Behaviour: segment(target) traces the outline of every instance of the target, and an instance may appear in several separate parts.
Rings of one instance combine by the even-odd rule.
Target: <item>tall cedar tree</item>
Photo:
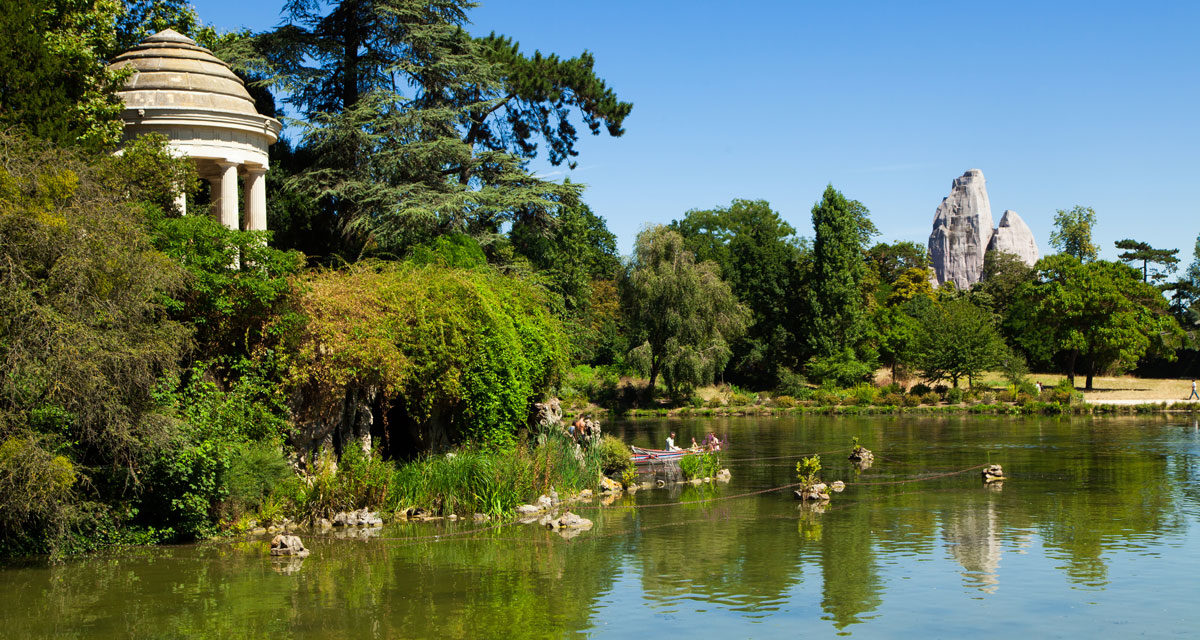
[[[810,322],[809,349],[815,363],[810,363],[810,372],[826,368],[821,363],[840,363],[851,366],[843,371],[869,369],[871,355],[864,350],[863,345],[868,332],[870,307],[865,300],[863,282],[868,276],[869,267],[864,254],[870,239],[877,231],[868,216],[869,212],[862,203],[850,200],[830,185],[826,188],[821,201],[812,208],[812,218],[815,235],[812,271],[807,293]]]
[[[240,67],[254,71],[288,95],[286,99],[302,117],[303,143],[314,164],[294,177],[291,183],[322,199],[325,210],[350,237],[352,247],[373,247],[399,253],[431,236],[456,231],[487,239],[519,215],[549,216],[563,199],[578,195],[580,187],[541,180],[526,169],[525,159],[535,154],[534,135],[546,136],[553,162],[574,154],[575,132],[564,118],[572,105],[584,113],[585,121],[606,123],[615,136],[631,106],[620,102],[591,72],[591,56],[564,61],[551,57],[524,58],[513,43],[498,38],[474,39],[463,29],[467,11],[476,5],[464,0],[347,0],[329,4],[315,0],[292,0],[284,8],[289,23],[256,37],[251,48],[230,49]]]

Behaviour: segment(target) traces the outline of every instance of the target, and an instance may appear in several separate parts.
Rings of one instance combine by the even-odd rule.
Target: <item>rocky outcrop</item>
[[[936,209],[932,232],[929,238],[929,251],[937,283],[954,282],[959,289],[965,289],[979,281],[983,266],[984,255],[990,243],[993,230],[993,221],[983,173],[978,169],[971,169],[953,181],[951,192]]]
[[[987,250],[1008,253],[1016,256],[1031,267],[1040,257],[1037,243],[1030,228],[1016,212],[1006,209],[992,237]]]
[[[272,540],[270,544],[270,556],[287,556],[304,557],[308,556],[310,552],[304,546],[301,540],[298,536],[290,535],[276,535]]]
[[[345,512],[340,512],[334,515],[330,523],[333,527],[377,527],[382,526],[383,522],[377,513],[369,511],[366,507],[360,510]]]

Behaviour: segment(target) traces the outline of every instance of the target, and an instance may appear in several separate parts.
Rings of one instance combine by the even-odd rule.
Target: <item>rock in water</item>
[[[938,285],[951,281],[961,290],[967,288],[979,281],[983,267],[984,255],[990,243],[993,232],[993,221],[983,173],[977,169],[971,169],[953,181],[951,192],[936,209],[932,232],[929,238],[929,251]]]
[[[1008,253],[1016,256],[1029,266],[1033,266],[1040,257],[1037,243],[1030,228],[1016,212],[1006,209],[992,237],[988,250],[998,251]]]
[[[304,547],[301,540],[298,536],[290,535],[276,535],[270,543],[270,555],[275,556],[289,556],[304,557],[308,556],[310,552]]]

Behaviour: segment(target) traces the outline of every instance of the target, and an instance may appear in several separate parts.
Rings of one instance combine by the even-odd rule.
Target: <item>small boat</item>
[[[630,446],[633,453],[631,457],[635,464],[656,461],[667,461],[678,460],[690,453],[698,453],[695,451],[684,449],[672,451],[664,450],[647,449],[634,446]]]

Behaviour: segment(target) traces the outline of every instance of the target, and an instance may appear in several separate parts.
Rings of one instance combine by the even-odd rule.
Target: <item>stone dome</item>
[[[191,159],[199,175],[209,181],[211,211],[222,223],[231,229],[266,230],[266,197],[264,176],[269,166],[269,146],[277,140],[281,129],[280,121],[259,114],[243,82],[227,64],[186,36],[169,29],[157,33],[112,60],[109,69],[132,68],[133,72],[118,93],[125,105],[122,115],[125,140],[148,134],[164,135],[173,154]],[[177,195],[177,210],[186,212],[187,193]],[[239,211],[239,179],[243,181],[244,211]]]
[[[257,115],[255,106],[241,79],[234,74],[227,64],[189,38],[175,31],[168,29],[152,35],[140,44],[114,58],[109,68],[131,67],[136,71],[119,93],[128,108],[178,107],[207,109],[223,112]]]

